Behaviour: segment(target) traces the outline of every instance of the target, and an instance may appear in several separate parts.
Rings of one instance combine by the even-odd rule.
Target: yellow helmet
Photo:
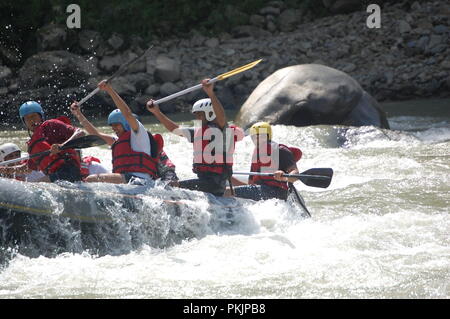
[[[269,140],[273,139],[272,138],[272,131],[271,126],[269,123],[265,122],[260,122],[253,124],[250,129],[250,135],[268,134]]]

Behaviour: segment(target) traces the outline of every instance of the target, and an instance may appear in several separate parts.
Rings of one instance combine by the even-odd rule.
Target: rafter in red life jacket
[[[73,149],[69,149],[58,152],[56,155],[45,155],[34,158],[28,159],[45,174],[48,175],[53,173],[57,171],[68,160],[72,161],[74,164],[80,168],[80,160],[75,150]],[[33,134],[28,142],[28,153],[31,155],[41,152],[47,151],[52,147],[48,142],[46,137],[42,134],[42,130],[37,129]],[[67,124],[58,119],[51,119],[42,123],[53,121],[52,122],[58,121]]]
[[[242,129],[234,125],[229,126],[224,130],[220,130],[215,124],[209,124],[196,129],[194,133],[194,155],[193,172],[196,173],[202,172],[203,173],[207,173],[224,174],[225,172],[232,173],[233,157],[236,142],[242,140],[245,136]],[[223,139],[223,143],[222,145],[224,149],[220,154],[216,154],[214,148],[214,154],[211,152],[206,152],[213,141],[212,137],[215,136],[211,129],[219,130]],[[233,137],[231,141],[228,140],[230,131]]]
[[[289,147],[283,144],[279,144],[274,142],[267,143],[267,154],[262,155],[257,153],[257,149],[256,147],[252,159],[251,172],[259,172],[263,169],[265,173],[272,173],[279,169],[279,167],[272,167],[274,163],[271,161],[273,160],[272,156],[274,148],[282,149],[291,152],[296,163],[302,158],[302,153],[300,149],[296,147]],[[283,189],[288,190],[288,183],[286,182],[277,181],[273,176],[250,176],[250,180],[257,184],[263,184],[278,187]],[[278,158],[276,164],[279,160]]]
[[[119,139],[111,146],[112,150],[112,157],[113,171],[114,173],[137,172],[146,173],[156,179],[157,177],[157,165],[160,155],[159,155],[164,143],[161,135],[157,134],[153,135],[148,132],[152,146],[151,148],[153,157],[144,152],[137,152],[132,149],[130,141],[131,135],[131,131],[127,131],[119,137]]]

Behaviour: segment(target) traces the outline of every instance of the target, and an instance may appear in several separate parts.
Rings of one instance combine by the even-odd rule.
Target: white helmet
[[[199,100],[193,104],[192,113],[199,111],[200,111],[204,112],[206,117],[207,121],[213,121],[216,117],[216,115],[213,109],[211,100],[210,98],[207,98]]]
[[[6,143],[0,146],[0,162],[4,161],[4,158],[9,155],[17,151],[20,151],[19,147],[15,144],[11,143]]]

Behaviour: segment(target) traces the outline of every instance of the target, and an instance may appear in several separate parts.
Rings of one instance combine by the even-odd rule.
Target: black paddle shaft
[[[107,143],[101,138],[95,135],[85,135],[87,136],[82,136],[82,137],[71,140],[63,145],[60,149],[63,150],[77,148],[79,149],[86,148],[103,145]],[[50,153],[49,149],[48,151],[41,152],[30,155],[19,159],[15,159],[14,161],[19,161],[31,158],[33,158],[50,154]]]
[[[61,149],[62,150],[73,148],[86,148],[103,145],[107,143],[100,137],[95,135],[87,135],[69,141],[62,146]]]

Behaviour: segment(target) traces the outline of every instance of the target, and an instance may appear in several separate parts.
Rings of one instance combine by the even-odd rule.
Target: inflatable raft
[[[71,252],[80,252],[88,250],[96,254],[124,254],[144,244],[160,248],[169,246],[191,238],[200,238],[210,233],[241,231],[240,224],[251,225],[253,216],[245,206],[256,203],[248,199],[217,197],[211,194],[158,185],[154,187],[100,183],[71,183],[67,182],[49,183],[27,183],[0,177],[0,246],[2,250],[14,248],[19,252],[31,256],[43,255],[50,256],[66,251]],[[301,203],[293,197],[293,203],[297,202],[297,207],[300,215],[306,215]]]

